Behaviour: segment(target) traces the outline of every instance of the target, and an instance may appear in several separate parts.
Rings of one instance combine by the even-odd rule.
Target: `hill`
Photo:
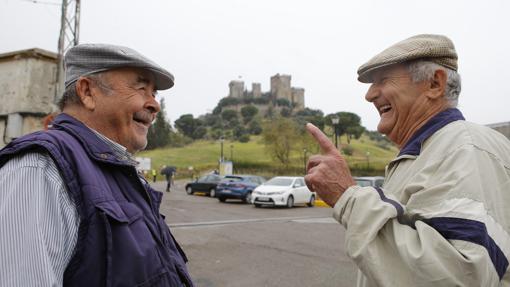
[[[252,137],[252,141],[245,143],[224,141],[223,145],[224,159],[234,161],[234,173],[257,174],[269,178],[275,175],[304,175],[305,153],[302,149],[293,151],[290,166],[286,168],[270,157],[259,137]],[[141,152],[137,156],[147,157],[151,158],[152,166],[157,169],[164,165],[177,166],[177,178],[191,178],[218,168],[218,161],[220,157],[221,149],[221,141],[198,140],[187,146],[176,148],[170,147]],[[352,139],[348,146],[346,137],[341,137],[340,148],[350,147],[352,155],[344,155],[348,162],[354,175],[383,175],[385,166],[399,151],[393,146],[371,140],[364,134],[360,139]],[[306,160],[313,154],[319,153],[315,151],[306,151]]]

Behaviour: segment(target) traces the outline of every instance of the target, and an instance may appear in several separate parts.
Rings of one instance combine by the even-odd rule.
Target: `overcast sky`
[[[154,60],[174,74],[176,79],[176,87],[162,93],[166,100],[168,117],[172,122],[187,112],[196,116],[210,112],[221,98],[227,96],[229,81],[241,78],[250,90],[252,81],[262,83],[262,91],[268,91],[271,76],[277,73],[292,75],[292,86],[305,88],[305,106],[322,110],[326,114],[339,111],[351,111],[361,116],[363,126],[375,131],[379,117],[373,106],[363,100],[367,85],[356,82],[356,69],[377,53],[394,43],[416,34],[427,33],[444,34],[452,39],[459,55],[459,71],[464,82],[458,106],[468,120],[482,124],[510,121],[510,87],[509,83],[510,51],[510,1],[500,0],[471,1],[467,0],[448,1],[444,0],[415,1],[409,0],[361,0],[351,1],[329,0],[256,0],[251,1],[231,0],[147,0],[143,1],[121,0],[82,0],[80,43],[100,42],[129,46]],[[36,47],[56,52],[60,25],[60,11],[59,0],[45,0],[38,3],[22,0],[0,0],[0,53]]]

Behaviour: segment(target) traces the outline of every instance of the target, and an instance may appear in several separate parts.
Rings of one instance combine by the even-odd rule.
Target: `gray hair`
[[[71,104],[81,104],[81,101],[76,91],[76,81],[65,88],[63,95],[57,104],[61,111],[67,106]],[[101,72],[83,76],[90,79],[95,82],[104,93],[110,94],[112,90],[104,78],[104,72]]]
[[[411,75],[412,81],[416,83],[427,80],[432,80],[435,71],[440,69],[447,73],[447,84],[445,90],[445,98],[448,102],[451,108],[457,107],[458,102],[458,98],[461,91],[461,78],[459,74],[455,71],[430,61],[419,60],[408,63],[408,70]]]

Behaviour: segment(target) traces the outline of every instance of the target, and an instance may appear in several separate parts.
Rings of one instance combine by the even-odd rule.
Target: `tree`
[[[353,137],[359,138],[365,129],[365,128],[361,126],[361,118],[357,114],[349,112],[338,112],[334,114],[330,114],[326,116],[326,120],[327,124],[333,126],[332,122],[332,118],[335,116],[339,118],[338,129],[337,131],[339,136],[346,134],[350,137],[351,136],[355,136]]]
[[[155,122],[150,127],[147,136],[148,143],[146,148],[148,150],[166,146],[170,143],[172,128],[170,124],[166,119],[166,116],[164,99],[161,99],[160,105],[161,111],[157,114]]]
[[[251,121],[256,114],[258,113],[258,109],[254,106],[253,105],[249,105],[247,106],[243,106],[245,107],[241,108],[241,114],[243,118],[243,121],[245,124]]]
[[[178,130],[183,134],[188,137],[194,139],[201,139],[206,135],[207,131],[206,127],[204,126],[204,122],[200,119],[196,119],[190,114],[185,114],[175,121],[175,125]]]
[[[279,98],[278,100],[277,98],[275,102],[277,106],[290,107],[291,107],[291,102],[287,99],[283,98]]]
[[[324,130],[324,115],[322,111],[317,109],[317,110],[312,109],[308,108],[306,108],[297,112],[296,113],[294,117],[300,126],[304,127],[305,124],[309,122],[313,124],[319,128],[319,129]]]
[[[266,149],[271,156],[287,167],[290,162],[290,154],[298,141],[299,133],[295,122],[289,118],[277,117],[272,120],[265,122],[262,133],[262,138]]]
[[[262,127],[259,119],[255,118],[257,119],[253,119],[248,125],[248,130],[250,134],[257,135],[261,134],[262,130]]]
[[[183,134],[188,137],[193,138],[193,133],[195,129],[195,121],[192,114],[184,114],[179,117],[175,122],[175,127]]]
[[[228,109],[229,110],[223,110],[221,113],[221,117],[226,124],[225,127],[229,128],[233,128],[239,125],[238,115],[237,111]]]

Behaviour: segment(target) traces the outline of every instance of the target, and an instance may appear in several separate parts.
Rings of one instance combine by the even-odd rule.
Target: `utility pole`
[[[61,10],[62,8],[60,33],[58,43],[58,59],[56,77],[56,85],[54,101],[56,104],[64,91],[64,73],[63,58],[67,50],[79,43],[80,9],[80,4],[81,0],[63,0]]]

